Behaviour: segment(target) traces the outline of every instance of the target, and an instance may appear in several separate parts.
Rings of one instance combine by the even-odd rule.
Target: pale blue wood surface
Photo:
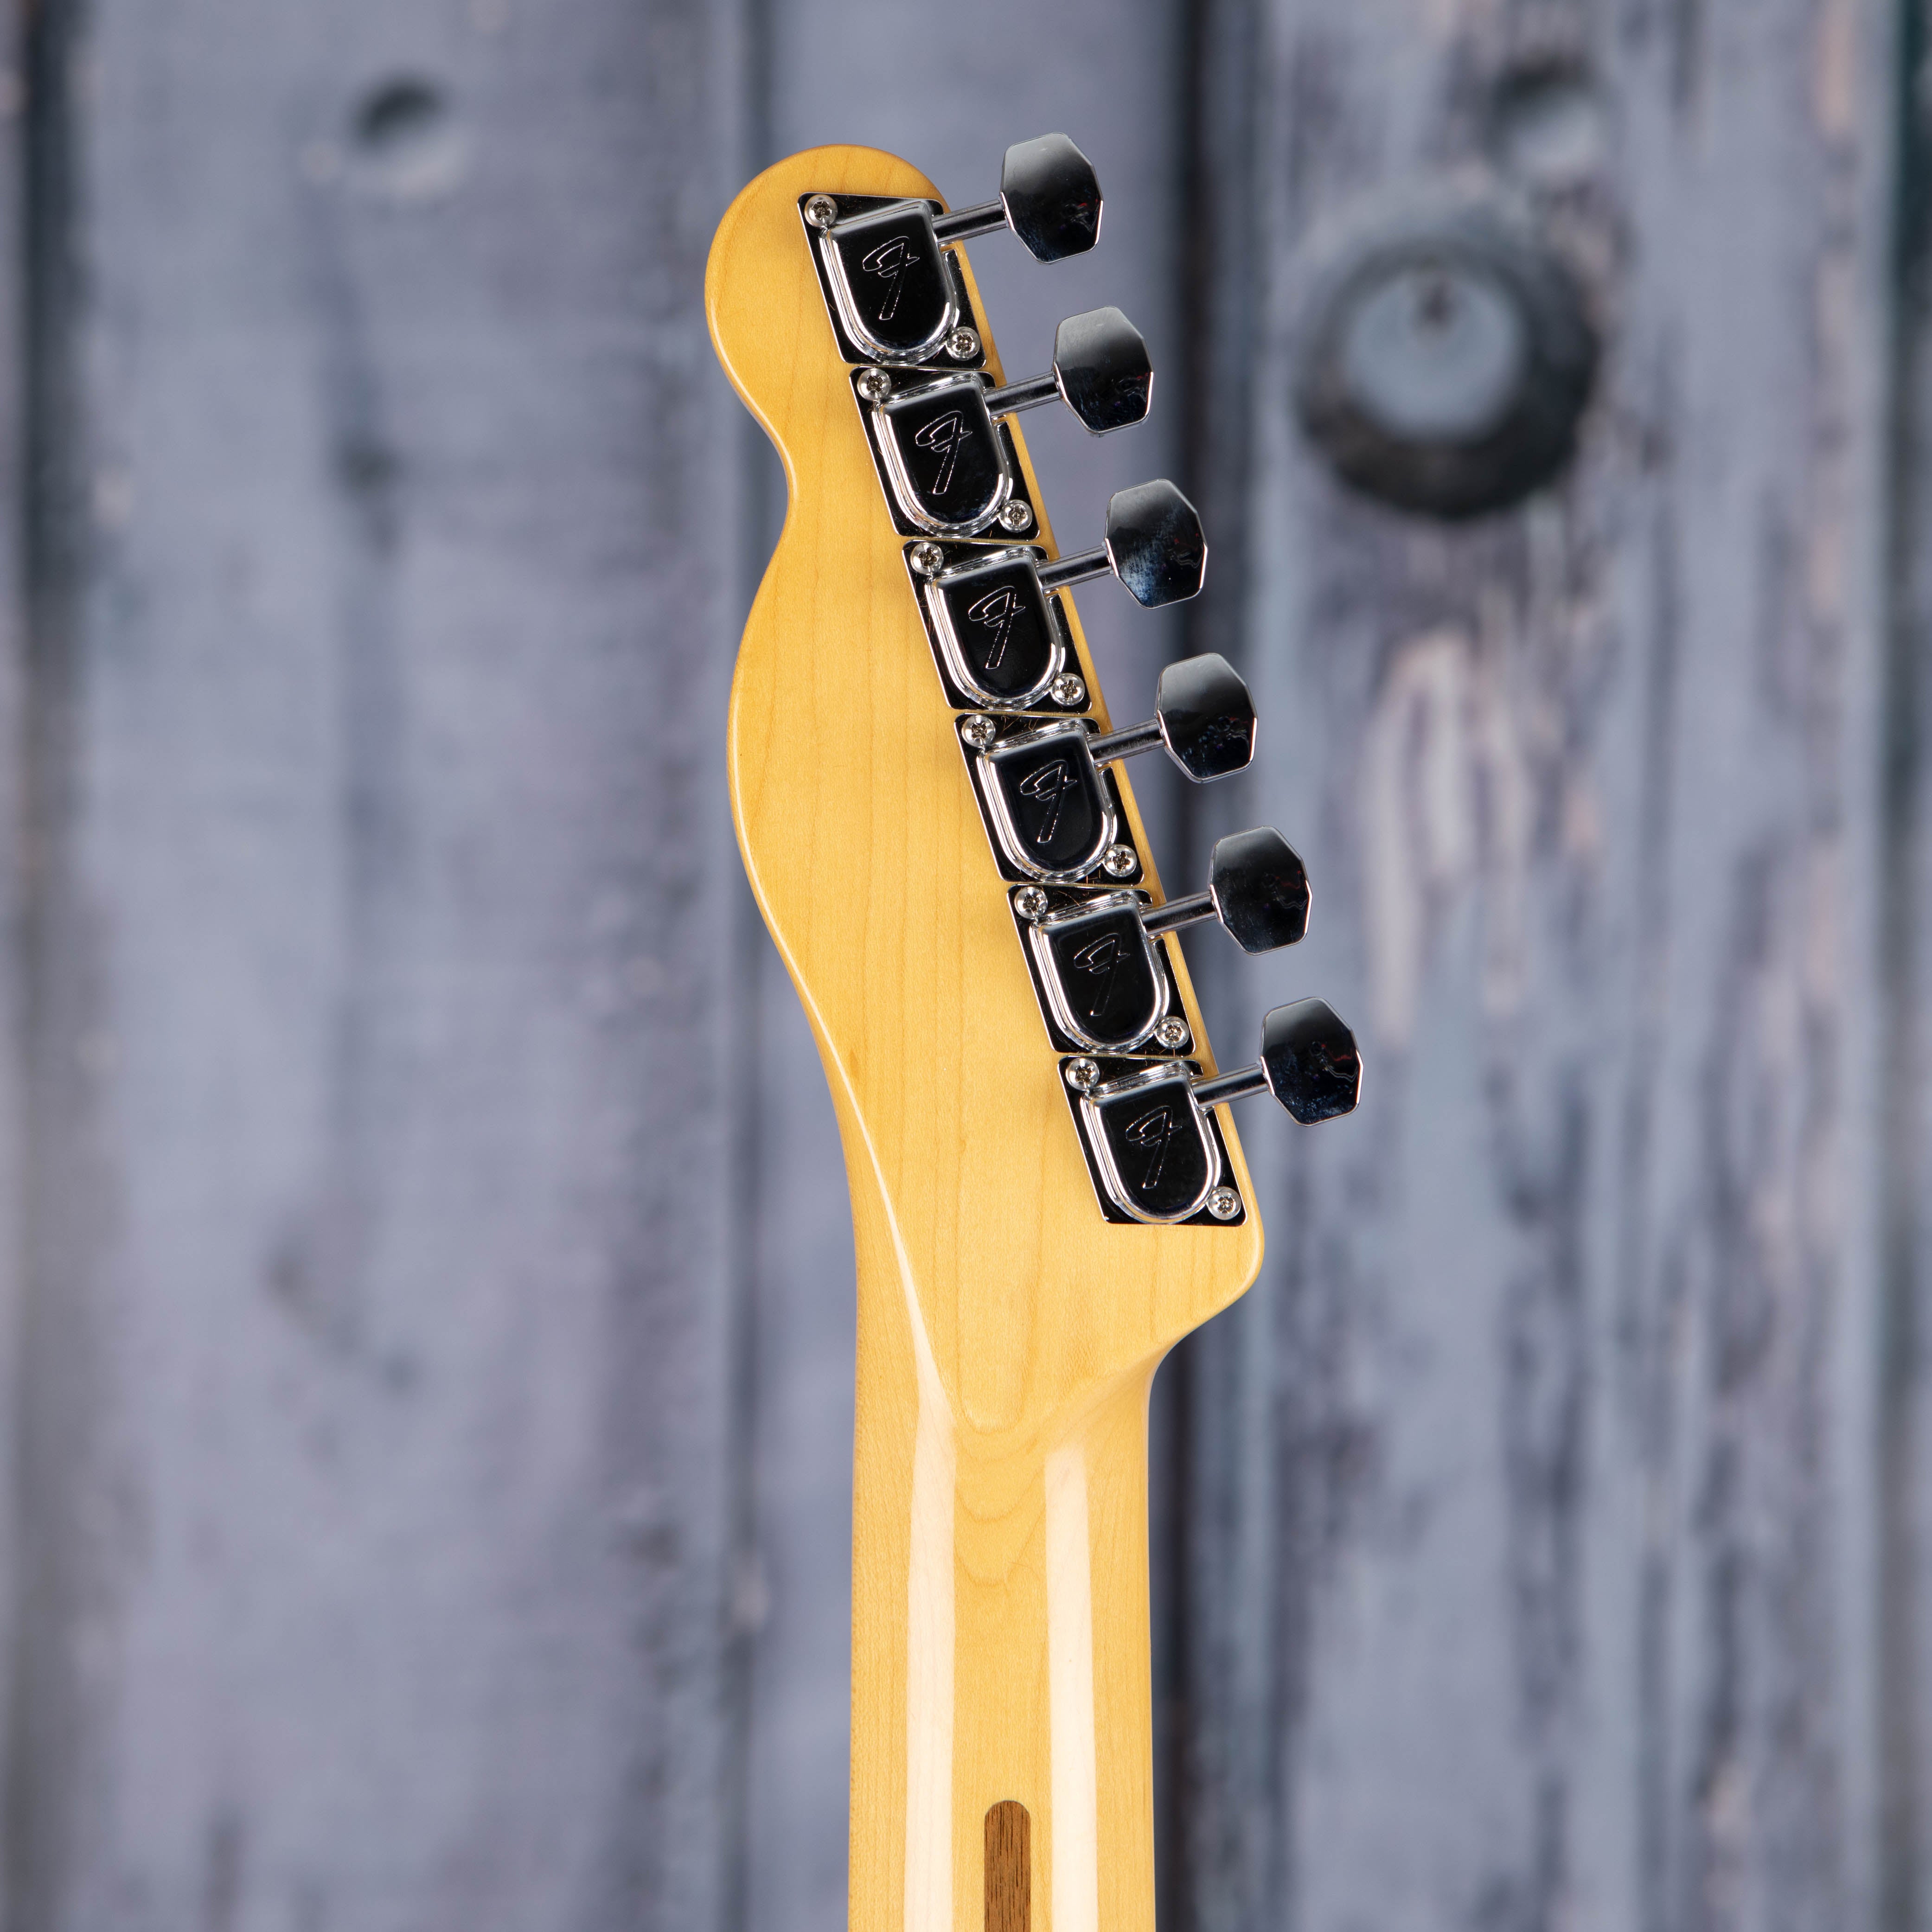
[[[66,520],[34,556],[36,897],[32,909],[25,1604],[10,1779],[14,1924],[46,1929],[694,1927],[728,1920],[736,1864],[731,1554],[739,1511],[734,1180],[732,867],[717,748],[740,607],[740,414],[715,381],[698,295],[714,220],[742,174],[742,52],[728,14],[698,4],[104,4],[49,16],[65,35],[36,106],[51,248],[72,260],[34,377],[52,387],[43,477]]]
[[[1319,990],[1358,1023],[1369,1068],[1364,1112],[1315,1136],[1244,1120],[1272,1235],[1262,1286],[1168,1372],[1155,1471],[1162,1646],[1163,1932],[1801,1932],[1926,1928],[1927,1543],[1915,1344],[1923,1102],[1918,417],[1891,443],[1892,382],[1916,385],[1922,292],[1889,341],[1897,92],[1888,9],[1776,0],[1745,8],[1323,0],[963,9],[854,0],[340,0],[268,11],[226,0],[41,0],[0,197],[26,343],[0,332],[0,493],[26,452],[24,588],[1,542],[0,783],[23,802],[1,849],[1,1371],[13,1394],[0,1535],[9,1705],[4,1886],[8,1932],[837,1932],[844,1916],[852,1280],[836,1133],[808,1036],[737,877],[721,774],[730,657],[773,529],[772,463],[712,364],[698,303],[704,250],[729,195],[766,160],[830,140],[903,152],[961,203],[988,195],[1008,141],[1064,128],[1097,162],[1109,200],[1100,250],[1052,270],[994,236],[972,254],[1010,370],[1040,365],[1060,314],[1114,301],[1142,324],[1160,371],[1149,425],[1096,443],[1054,412],[1027,424],[1062,542],[1091,542],[1111,489],[1172,474],[1209,516],[1210,593],[1184,626],[1097,584],[1080,597],[1116,712],[1137,713],[1165,656],[1221,648],[1246,664],[1264,720],[1256,770],[1204,795],[1136,773],[1171,890],[1220,830],[1278,823],[1314,874],[1314,932],[1295,955],[1238,967],[1211,932],[1188,940],[1224,1062],[1277,999]],[[1383,207],[1448,176],[1514,193],[1585,279],[1607,356],[1576,470],[1531,508],[1451,531],[1345,495],[1302,440],[1289,400],[1312,264]]]
[[[1460,9],[1300,0],[1266,8],[1230,86],[1252,116],[1253,248],[1219,268],[1222,312],[1244,314],[1248,548],[1241,642],[1269,736],[1258,778],[1314,878],[1314,926],[1288,976],[1352,1016],[1367,1069],[1362,1111],[1318,1136],[1256,1122],[1248,1145],[1270,1188],[1270,1260],[1259,1293],[1193,1348],[1192,1876],[1204,1928],[1810,1928],[1920,1922],[1880,1903],[1880,1708],[1907,1690],[1879,1666],[1881,1095],[1887,1072],[1880,909],[1891,22],[1858,8]],[[1292,392],[1316,265],[1388,210],[1448,179],[1516,196],[1586,280],[1606,352],[1577,465],[1552,494],[1457,530],[1384,510],[1338,488],[1297,427]],[[1282,983],[1256,962],[1216,988],[1216,1041]],[[1525,74],[1543,76],[1544,122],[1514,118]],[[1228,786],[1203,814],[1210,830],[1248,816]]]

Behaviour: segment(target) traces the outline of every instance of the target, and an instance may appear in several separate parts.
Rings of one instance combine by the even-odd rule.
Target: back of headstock
[[[1096,434],[1130,426],[1147,412],[1153,375],[1144,344],[1118,310],[1071,318],[1041,375],[1006,380],[958,242],[1005,226],[1044,261],[1093,244],[1100,191],[1072,144],[1052,136],[1010,151],[1000,202],[954,215],[905,162],[861,148],[813,150],[767,170],[733,203],[713,244],[706,298],[720,358],[785,462],[790,512],[744,634],[730,710],[730,772],[740,839],[759,903],[812,1022],[838,1112],[853,1198],[860,1282],[854,1767],[855,1925],[964,1925],[995,1876],[994,1811],[1038,1834],[1020,1864],[1042,1879],[1032,1918],[1134,1925],[1152,1909],[1147,1807],[1144,1409],[1148,1379],[1165,1350],[1242,1292],[1259,1268],[1262,1232],[1226,1101],[1269,1088],[1304,1120],[1348,1111],[1360,1078],[1352,1037],[1318,1000],[1270,1015],[1260,1066],[1221,1076],[1210,1060],[1177,932],[1213,919],[1250,951],[1292,943],[1306,927],[1307,880],[1280,835],[1262,830],[1222,842],[1206,891],[1165,901],[1123,763],[1161,752],[1204,782],[1247,764],[1256,724],[1240,679],[1214,656],[1170,666],[1146,722],[1113,727],[1068,587],[1108,574],[1148,605],[1198,590],[1206,544],[1186,498],[1160,482],[1118,494],[1095,550],[1060,559],[1014,416],[1031,406],[1067,406]],[[1110,1783],[1094,1768],[1112,1758],[1139,1768]]]

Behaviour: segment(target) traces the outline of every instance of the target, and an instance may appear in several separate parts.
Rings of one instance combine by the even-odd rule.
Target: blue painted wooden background
[[[1155,420],[1100,444],[1063,419],[1028,430],[1062,535],[1090,541],[1112,488],[1168,473],[1202,502],[1214,550],[1209,595],[1173,620],[1099,591],[1082,603],[1117,706],[1183,650],[1226,650],[1257,689],[1264,752],[1252,774],[1195,799],[1144,788],[1170,880],[1237,824],[1280,824],[1315,878],[1314,933],[1288,964],[1196,952],[1224,1057],[1283,992],[1322,990],[1358,1023],[1370,1075],[1361,1112],[1318,1136],[1250,1129],[1272,1242],[1257,1291],[1162,1372],[1155,1448],[1162,1921],[1170,1932],[1919,1932],[1932,1925],[1932,1443],[1924,1424],[1932,860],[1922,764],[1932,628],[1919,0],[1081,0],[945,8],[872,0],[36,0],[14,10],[0,100],[0,1654],[5,1718],[0,1909],[11,1932],[832,1932],[843,1922],[851,1252],[832,1122],[808,1036],[739,880],[721,778],[723,705],[736,632],[776,524],[776,466],[713,366],[699,304],[705,250],[729,196],[766,160],[828,140],[903,152],[962,203],[988,194],[1009,141],[1063,128],[1094,156],[1109,196],[1102,248],[1051,272],[992,238],[974,257],[1009,363],[1040,360],[1059,314],[1118,302],[1154,348]],[[1576,463],[1528,505],[1456,527],[1376,506],[1338,485],[1296,426],[1296,334],[1318,266],[1366,221],[1444,182],[1511,195],[1582,282],[1606,354]]]

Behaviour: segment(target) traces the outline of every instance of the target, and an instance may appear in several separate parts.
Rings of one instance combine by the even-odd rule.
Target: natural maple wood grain
[[[1099,1212],[901,558],[820,294],[796,204],[807,190],[933,196],[932,185],[904,163],[869,149],[838,147],[798,155],[761,175],[731,206],[714,242],[706,291],[713,338],[731,380],[781,452],[790,492],[787,524],[746,627],[734,689],[728,744],[734,811],[753,890],[813,1024],[840,1121],[853,1198],[860,1293],[856,1438],[851,1922],[866,1932],[975,1926],[983,1916],[983,1821],[990,1805],[1013,1799],[1030,1814],[1034,1914],[1043,1932],[1132,1932],[1153,1923],[1144,1438],[1148,1383],[1164,1351],[1241,1292],[1259,1268],[1261,1227],[1152,1228],[1107,1223]],[[1170,947],[1196,1040],[1205,1038],[1177,948]],[[1234,1180],[1252,1198],[1238,1144],[1222,1109]],[[1082,673],[1099,686],[1068,600]],[[1122,787],[1137,845],[1147,849],[1130,791]]]

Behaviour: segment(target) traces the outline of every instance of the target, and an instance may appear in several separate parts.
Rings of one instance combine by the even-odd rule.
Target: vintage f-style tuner
[[[1066,135],[1051,134],[1010,147],[1004,158],[999,200],[945,215],[922,200],[872,202],[854,209],[829,194],[807,196],[801,204],[805,220],[818,232],[818,253],[839,321],[860,352],[878,362],[898,364],[920,363],[963,346],[949,343],[963,320],[960,287],[943,250],[947,247],[1009,226],[1038,260],[1052,262],[1091,249],[1097,241],[1102,211],[1101,191],[1090,164]],[[958,360],[977,356],[976,339]]]
[[[1222,1156],[1208,1111],[1216,1104],[1269,1091],[1298,1122],[1309,1125],[1349,1112],[1359,1100],[1361,1066],[1354,1035],[1324,1001],[1311,998],[1271,1010],[1263,1021],[1259,1061],[1235,1072],[1208,1078],[1178,1059],[1108,1070],[1091,1058],[1077,1058],[1063,1064],[1085,1148],[1106,1198],[1127,1217],[1144,1222],[1182,1222],[1204,1211],[1216,1220],[1233,1220],[1244,1211],[1237,1192],[1222,1184]]]
[[[1259,827],[1222,838],[1214,849],[1208,890],[1159,908],[1148,908],[1137,892],[1075,892],[1054,898],[1038,885],[1021,886],[1011,895],[1049,1015],[1065,1038],[1090,1052],[1133,1053],[1152,1039],[1168,1052],[1184,1048],[1190,1042],[1186,1022],[1170,1011],[1172,984],[1155,943],[1159,935],[1205,919],[1216,918],[1247,952],[1257,953],[1295,944],[1306,933],[1310,894],[1303,864],[1277,831]]]
[[[1001,853],[1023,876],[1049,883],[1072,883],[1112,858],[1118,820],[1111,788],[1102,778],[1100,766],[1162,746],[1191,779],[1204,782],[1244,769],[1253,756],[1256,716],[1245,683],[1219,654],[1205,653],[1167,666],[1159,681],[1155,718],[1134,727],[1094,736],[1085,719],[1066,717],[1002,734],[994,719],[976,715],[961,721],[960,735],[974,754],[974,768]],[[1130,850],[1123,866],[1108,868],[1124,882],[1138,868]]]
[[[900,510],[916,527],[940,536],[975,536],[996,522],[1012,534],[1024,534],[1034,523],[1031,510],[1017,502],[1011,520],[1002,518],[1015,491],[1014,466],[993,420],[1061,399],[1093,434],[1105,434],[1143,421],[1150,406],[1153,373],[1144,340],[1120,310],[1110,306],[1070,318],[1058,325],[1052,370],[996,389],[977,373],[892,374],[882,368],[862,368],[852,377],[855,390],[867,410],[880,460]]]
[[[1023,710],[1054,695],[1065,667],[1065,638],[1048,602],[1059,590],[1112,572],[1144,607],[1154,608],[1194,596],[1204,583],[1207,549],[1198,512],[1172,482],[1159,479],[1116,492],[1108,502],[1105,540],[1100,548],[1052,562],[1031,548],[962,550],[950,560],[942,546],[927,540],[908,546],[908,565],[920,585],[930,630],[950,680],[970,702]]]

